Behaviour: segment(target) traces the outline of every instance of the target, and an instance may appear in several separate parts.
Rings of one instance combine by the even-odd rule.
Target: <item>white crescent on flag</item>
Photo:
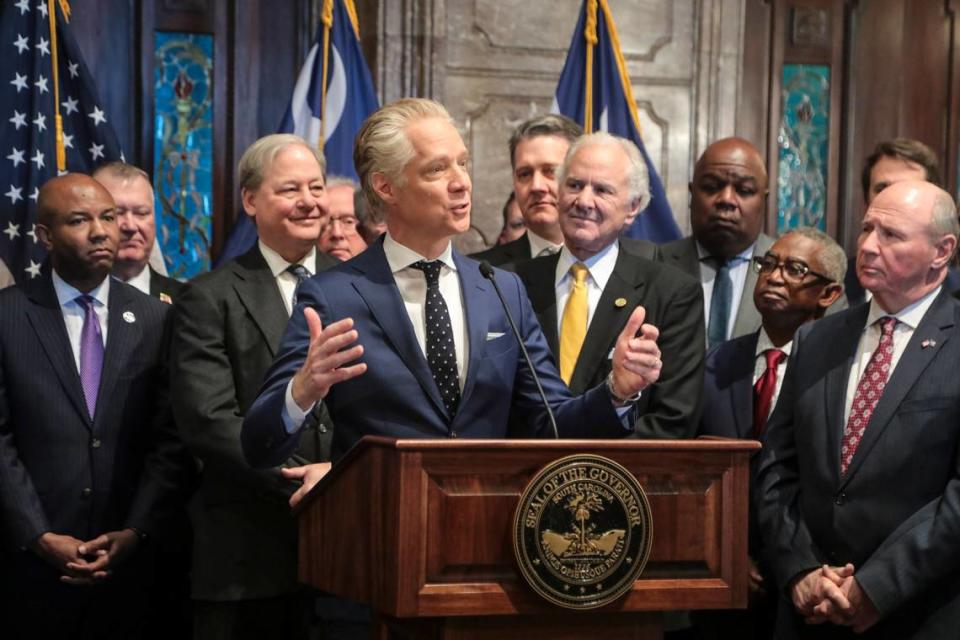
[[[318,45],[315,44],[310,50],[302,68],[293,92],[291,107],[295,133],[314,145],[319,139],[321,128],[321,119],[317,117],[307,99],[310,83],[314,75],[314,66],[318,52]],[[347,99],[347,85],[345,71],[341,56],[335,46],[331,46],[333,64],[326,99],[327,125],[325,133],[326,138],[330,138],[340,122]]]

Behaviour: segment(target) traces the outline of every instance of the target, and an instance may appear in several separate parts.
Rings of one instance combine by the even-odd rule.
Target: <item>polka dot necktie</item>
[[[858,383],[849,418],[844,430],[841,454],[841,475],[845,474],[850,464],[889,377],[894,349],[893,332],[897,322],[896,318],[886,316],[877,321],[881,329],[881,337],[877,348],[872,355]]]
[[[455,415],[460,399],[460,390],[455,347],[453,337],[453,332],[447,305],[439,289],[439,277],[442,264],[440,261],[418,261],[410,266],[423,272],[426,278],[427,288],[425,304],[426,308],[426,350],[427,360],[449,416]]]

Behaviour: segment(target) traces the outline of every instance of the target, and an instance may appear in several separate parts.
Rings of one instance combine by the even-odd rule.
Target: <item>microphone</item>
[[[554,414],[543,389],[537,372],[533,365],[524,343],[501,291],[496,282],[493,267],[486,261],[481,261],[479,267],[480,273],[485,278],[490,281],[494,288],[500,301],[512,331],[517,340],[524,359],[530,371],[548,416],[551,428],[553,439],[559,439],[557,427]]]

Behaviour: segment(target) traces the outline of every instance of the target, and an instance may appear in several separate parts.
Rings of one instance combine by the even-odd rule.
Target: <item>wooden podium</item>
[[[661,638],[661,611],[745,607],[747,602],[747,532],[749,457],[760,446],[758,442],[727,440],[642,441],[632,440],[400,440],[366,436],[303,500],[298,510],[300,533],[299,579],[319,589],[371,605],[375,612],[376,638],[551,638]],[[560,457],[581,453],[594,453],[617,461],[635,475],[646,492],[652,510],[653,540],[648,565],[628,593],[614,603],[593,611],[569,611],[543,600],[526,583],[516,567],[511,539],[513,514],[527,482],[538,470]]]

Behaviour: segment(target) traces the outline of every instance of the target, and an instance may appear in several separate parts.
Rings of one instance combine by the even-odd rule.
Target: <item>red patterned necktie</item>
[[[897,322],[896,318],[886,316],[877,321],[880,325],[882,333],[877,347],[872,355],[858,384],[848,421],[844,430],[841,454],[841,475],[845,475],[889,377],[894,349],[893,332]]]
[[[766,362],[766,369],[754,385],[754,396],[753,437],[758,440],[763,435],[776,388],[778,367],[786,357],[785,353],[779,349],[772,348],[764,351]]]

